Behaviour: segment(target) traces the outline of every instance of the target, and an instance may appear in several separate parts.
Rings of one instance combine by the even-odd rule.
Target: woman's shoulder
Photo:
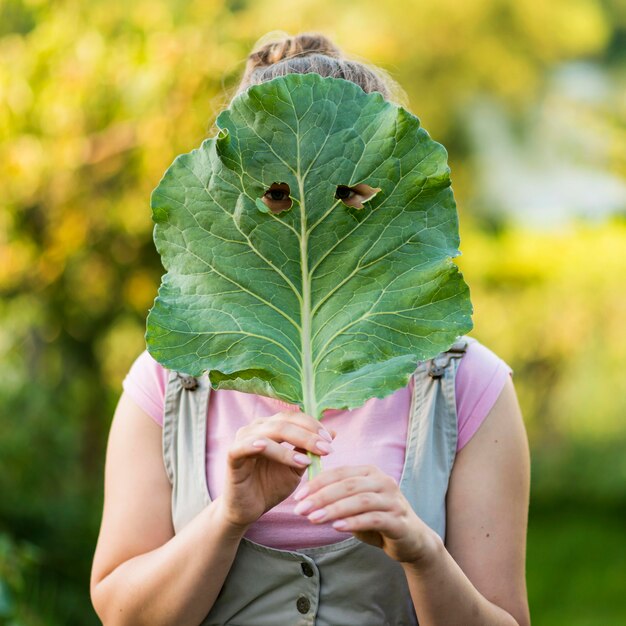
[[[122,383],[124,391],[149,415],[162,427],[164,402],[168,377],[168,371],[151,356],[145,349],[134,361]]]
[[[467,341],[467,346],[465,354],[460,364],[464,364],[463,369],[478,376],[482,376],[486,373],[492,373],[499,368],[511,369],[509,365],[493,350],[479,340],[473,337],[464,337]]]
[[[471,338],[467,346],[466,352],[460,361],[457,372],[455,384],[458,424],[458,441],[457,450],[461,449],[478,429],[498,398],[508,377],[512,375],[513,370],[506,362],[491,349],[475,338]]]

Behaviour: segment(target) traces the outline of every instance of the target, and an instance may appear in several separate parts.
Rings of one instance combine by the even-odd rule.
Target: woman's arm
[[[105,468],[105,495],[102,522],[92,567],[90,591],[94,608],[105,626],[142,625],[198,625],[209,611],[231,566],[245,528],[236,529],[224,520],[219,499],[209,505],[175,536],[171,521],[171,486],[166,475],[161,450],[162,429],[126,395],[122,394],[110,429]]]
[[[494,406],[474,436],[457,454],[447,496],[447,527],[445,547],[438,541],[432,555],[412,564],[403,564],[415,606],[419,608],[419,621],[423,626],[444,624],[528,626],[530,622],[525,576],[526,538],[530,480],[530,456],[525,428],[512,381],[508,376],[505,386]]]
[[[457,455],[451,476],[447,499],[447,526],[446,543],[415,514],[393,480],[374,466],[342,467],[322,473],[293,497],[302,501],[296,508],[296,512],[307,515],[316,524],[336,519],[333,525],[340,530],[352,532],[362,540],[380,547],[403,566],[418,618],[421,626],[528,626],[530,622],[525,581],[525,554],[530,475],[529,449],[524,425],[512,382],[509,377],[500,396],[476,433]]]
[[[93,563],[91,579],[91,599],[97,614],[106,626],[162,626],[194,626],[202,621],[211,609],[234,560],[239,543],[247,528],[267,510],[288,497],[299,483],[310,460],[304,453],[328,454],[331,437],[313,417],[294,412],[284,412],[254,420],[238,431],[228,453],[228,463],[223,494],[204,509],[178,533],[174,534],[171,518],[171,489],[162,458],[162,429],[126,395],[122,393],[109,434],[105,472],[105,492],[103,518]],[[294,449],[283,446],[283,442],[291,444]]]

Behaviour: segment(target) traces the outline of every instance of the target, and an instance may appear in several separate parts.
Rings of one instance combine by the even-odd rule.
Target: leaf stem
[[[313,363],[311,340],[312,333],[311,320],[312,315],[311,298],[311,280],[308,267],[308,236],[303,181],[300,175],[300,146],[298,141],[298,153],[297,157],[298,167],[297,175],[299,190],[301,236],[300,241],[302,284],[301,319],[302,357],[302,381],[304,412],[319,420],[321,416],[318,415],[317,404],[315,397]],[[312,462],[308,469],[308,475],[309,481],[322,471],[321,460],[319,456],[309,452],[308,455]]]
[[[311,459],[312,463],[308,467],[308,480],[312,480],[316,476],[322,471],[321,460],[320,456],[311,452],[307,452],[308,457]]]

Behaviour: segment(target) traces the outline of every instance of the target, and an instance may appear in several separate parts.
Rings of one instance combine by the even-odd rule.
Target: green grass
[[[618,626],[626,623],[626,507],[586,503],[567,503],[559,505],[530,505],[527,559],[527,579],[532,622],[534,626]]]

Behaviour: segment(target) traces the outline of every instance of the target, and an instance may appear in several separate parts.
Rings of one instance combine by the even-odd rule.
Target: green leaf
[[[205,140],[200,148],[176,158],[151,196],[155,242],[166,272],[147,322],[146,342],[150,354],[165,367],[197,376],[208,370],[212,387],[266,395],[299,405],[304,411],[319,418],[326,408],[356,408],[372,397],[384,397],[407,383],[418,362],[435,356],[472,328],[469,290],[451,259],[459,254],[458,221],[444,146],[432,140],[415,116],[376,93],[368,94],[352,82],[311,73],[286,75],[252,87],[240,95],[217,117],[218,136]],[[277,214],[260,201],[272,183],[288,183],[292,207]],[[353,187],[362,183],[378,191],[358,209],[335,197],[338,186]]]

